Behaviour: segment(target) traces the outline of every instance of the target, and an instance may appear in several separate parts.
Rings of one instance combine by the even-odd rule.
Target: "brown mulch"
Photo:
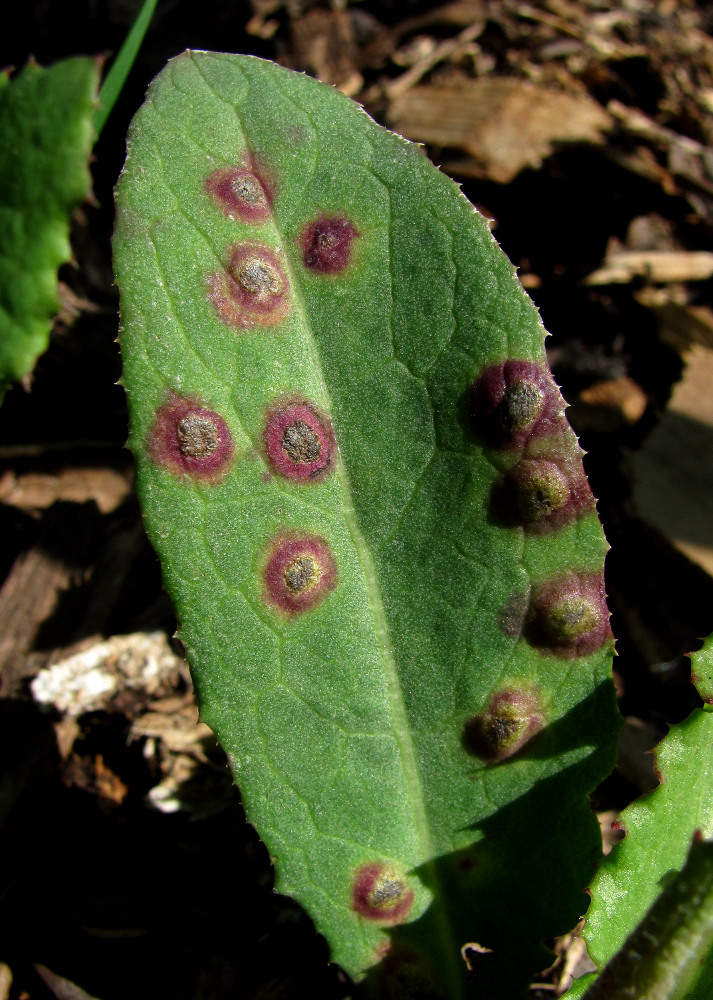
[[[62,268],[62,310],[29,392],[14,388],[0,411],[0,580],[0,849],[0,1000],[155,998],[275,1000],[303,995],[334,1000],[355,992],[298,906],[272,893],[271,860],[243,816],[220,750],[196,718],[189,677],[172,637],[175,623],[134,497],[116,338],[117,302],[111,274],[112,186],[122,165],[126,127],[149,81],[170,57],[186,47],[250,52],[314,74],[361,102],[377,120],[419,142],[487,216],[551,331],[549,357],[588,456],[586,464],[610,544],[607,579],[618,649],[616,677],[626,724],[619,769],[595,794],[606,831],[620,808],[655,781],[647,750],[697,703],[685,654],[713,629],[713,408],[710,403],[713,351],[713,14],[707,6],[678,0],[493,2],[342,2],[174,0],[161,3],[133,73],[94,153],[96,204],[76,212],[73,241],[78,266]],[[117,50],[136,11],[132,2],[28,0],[3,39],[0,66]],[[558,964],[548,978],[550,996],[585,959],[575,937],[558,943]]]

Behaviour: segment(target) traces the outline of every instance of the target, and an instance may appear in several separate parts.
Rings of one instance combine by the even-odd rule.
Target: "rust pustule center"
[[[378,909],[389,908],[396,902],[402,899],[408,888],[401,879],[391,875],[383,875],[378,879],[373,887],[367,894],[367,900],[370,905]]]
[[[534,422],[540,414],[544,404],[544,395],[539,387],[530,382],[518,380],[512,383],[506,391],[498,409],[498,420],[502,429],[509,432],[522,431]]]
[[[236,197],[251,206],[257,206],[266,204],[267,199],[263,188],[259,180],[252,174],[241,174],[231,179],[230,184],[230,188]]]
[[[179,421],[176,432],[180,450],[183,455],[194,458],[204,458],[212,454],[219,445],[219,434],[215,423],[207,417],[189,413]]]
[[[570,491],[568,482],[562,474],[549,474],[545,473],[540,475],[536,474],[518,483],[517,500],[518,508],[525,521],[534,521],[546,516],[559,509],[568,501]]]
[[[257,297],[266,297],[270,295],[278,295],[281,291],[281,281],[279,276],[271,266],[257,256],[250,256],[240,263],[234,274],[235,279],[248,294]]]
[[[551,636],[557,640],[572,640],[587,633],[596,627],[600,617],[595,609],[589,601],[579,598],[567,598],[554,605],[546,621],[547,628]]]
[[[493,746],[501,746],[506,744],[519,736],[527,724],[527,720],[522,718],[503,716],[499,716],[490,720],[488,725],[484,727],[484,731]]]
[[[322,445],[318,436],[304,420],[298,420],[285,428],[281,442],[281,447],[294,462],[314,462],[320,457],[322,450]]]
[[[299,594],[316,582],[317,569],[313,560],[308,557],[300,557],[289,564],[284,571],[284,576],[285,582],[289,590],[295,594]]]

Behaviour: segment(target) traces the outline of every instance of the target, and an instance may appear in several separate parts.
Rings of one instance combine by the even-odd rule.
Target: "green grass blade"
[[[57,295],[57,269],[70,258],[69,225],[72,208],[91,194],[91,179],[88,163],[94,138],[92,124],[99,70],[95,59],[76,58],[61,62],[47,69],[29,63],[12,81],[0,73],[0,277],[0,400],[10,382],[28,378],[39,355],[47,348],[52,318],[60,308]]]
[[[581,454],[546,366],[543,324],[481,216],[417,148],[379,127],[342,94],[315,81],[251,57],[188,52],[168,63],[132,124],[127,162],[117,189],[116,272],[121,294],[123,358],[140,492],[148,529],[175,604],[205,718],[227,750],[248,813],[275,860],[276,888],[297,898],[327,938],[335,961],[379,992],[464,997],[472,989],[461,950],[473,941],[493,950],[478,972],[479,989],[502,1000],[525,996],[533,973],[551,962],[539,941],[572,927],[586,908],[585,887],[601,842],[585,796],[611,767],[618,726],[610,675],[612,645],[601,583],[606,546],[581,466]]]
[[[98,106],[94,114],[94,126],[97,137],[99,137],[123,88],[140,48],[153,16],[158,0],[145,0],[134,22],[101,87]]]

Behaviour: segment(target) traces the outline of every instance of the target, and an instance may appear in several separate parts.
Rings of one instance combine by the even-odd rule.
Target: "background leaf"
[[[672,872],[654,903],[642,921],[628,936],[626,941],[584,995],[587,1000],[626,1000],[634,995],[640,1000],[702,1000],[710,996],[713,935],[713,842],[695,838],[680,872]]]
[[[141,497],[198,685],[203,715],[228,752],[248,812],[276,861],[276,887],[300,900],[331,943],[333,958],[357,977],[367,970],[376,987],[399,995],[416,981],[456,998],[468,990],[460,948],[476,941],[494,954],[469,953],[481,988],[495,988],[501,998],[524,995],[532,974],[550,961],[538,940],[569,929],[587,906],[582,890],[599,850],[599,833],[584,796],[611,767],[617,725],[610,675],[611,644],[600,583],[605,545],[560,397],[546,369],[543,326],[482,218],[414,146],[379,128],[342,94],[253,58],[186,52],[159,75],[132,126],[127,164],[119,184],[115,255],[122,302],[122,347]],[[304,423],[320,441],[321,459],[301,457],[303,475],[285,457],[284,430],[311,444]],[[299,581],[307,560],[317,591]]]
[[[90,195],[91,183],[88,162],[93,142],[92,122],[99,74],[99,63],[89,58],[74,58],[44,69],[30,62],[13,81],[0,73],[0,400],[9,382],[28,377],[38,356],[47,348],[52,318],[58,310],[57,274],[58,266],[70,259],[69,221],[72,208]]]
[[[713,712],[697,709],[680,725],[673,726],[656,750],[656,766],[661,782],[658,788],[634,802],[621,815],[619,821],[627,836],[602,863],[591,885],[592,904],[588,913],[585,934],[589,953],[600,969],[611,960],[685,863],[691,841],[697,836],[709,840],[713,835]],[[710,658],[713,638],[709,638],[700,652],[692,655],[693,677],[703,676]]]

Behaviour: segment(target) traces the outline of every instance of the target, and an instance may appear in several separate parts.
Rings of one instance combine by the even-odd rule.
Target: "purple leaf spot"
[[[473,385],[470,395],[470,414],[473,430],[489,448],[509,450],[522,449],[530,439],[565,430],[567,426],[564,416],[564,402],[550,373],[545,365],[529,361],[511,360],[487,368]]]
[[[357,914],[369,920],[391,925],[401,923],[408,915],[413,905],[414,895],[405,878],[397,873],[391,866],[380,862],[372,862],[360,866],[355,873],[352,892],[353,908]]]
[[[569,573],[541,583],[533,590],[525,633],[530,642],[544,653],[550,653],[566,659],[571,659],[589,654],[603,647],[611,638],[608,609],[606,602],[603,574],[585,574]]]
[[[271,326],[280,323],[288,313],[290,305],[289,284],[277,253],[261,243],[246,242],[232,246],[226,271],[208,276],[209,289],[208,296],[222,321],[234,328],[246,328],[258,325]]]
[[[271,198],[266,183],[254,170],[244,167],[229,167],[214,170],[205,181],[205,190],[227,216],[242,222],[258,224],[266,221],[271,217],[272,211]]]
[[[298,482],[313,482],[323,478],[330,472],[336,460],[336,443],[331,425],[308,401],[296,400],[269,410],[263,437],[268,463],[276,473]]]
[[[511,688],[495,693],[485,711],[468,719],[463,731],[463,744],[468,751],[488,763],[498,763],[511,757],[523,748],[544,726],[544,718],[540,700],[533,689],[529,687],[524,689]]]
[[[325,274],[334,274],[342,271],[350,264],[352,249],[352,242],[359,234],[348,219],[343,216],[328,218],[321,218],[305,227],[300,238],[303,262],[310,270]]]
[[[327,542],[321,537],[310,535],[283,535],[272,543],[263,574],[265,599],[268,603],[290,616],[294,616],[312,609],[324,600],[337,584],[337,567]]]
[[[493,499],[495,508],[502,504],[501,513],[506,522],[523,525],[529,534],[537,534],[555,531],[575,519],[583,512],[594,509],[595,502],[585,475],[581,460],[572,442],[564,442],[572,445],[569,454],[562,448],[545,453],[543,457],[531,458],[525,457],[513,465],[504,476],[503,483],[495,489]]]
[[[225,422],[218,414],[204,407],[196,400],[172,396],[157,412],[155,421],[149,434],[147,447],[150,459],[177,474],[185,474],[201,481],[216,482],[228,471],[233,455],[233,444],[231,435]]]

